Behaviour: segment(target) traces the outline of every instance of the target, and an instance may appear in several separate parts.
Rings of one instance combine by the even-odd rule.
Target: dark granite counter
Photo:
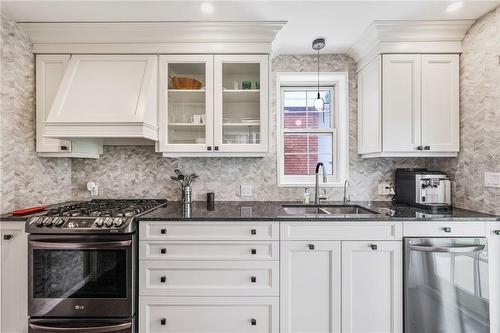
[[[216,202],[211,208],[205,201],[186,205],[179,202],[169,202],[166,206],[144,215],[137,217],[139,221],[147,220],[176,221],[343,221],[347,220],[364,221],[432,221],[436,220],[479,221],[494,221],[500,218],[496,216],[458,208],[454,208],[448,211],[433,212],[404,205],[395,205],[390,202],[351,202],[350,205],[358,205],[379,214],[367,215],[329,215],[325,214],[309,215],[288,215],[282,205],[302,204],[298,202],[291,202],[273,201],[269,202],[249,201]],[[325,202],[322,206],[335,205],[342,205],[342,202]]]

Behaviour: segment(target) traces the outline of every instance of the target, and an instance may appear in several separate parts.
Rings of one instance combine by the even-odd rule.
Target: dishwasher
[[[404,283],[404,317],[405,333],[489,333],[488,251],[486,238],[405,238],[404,245],[405,272]]]

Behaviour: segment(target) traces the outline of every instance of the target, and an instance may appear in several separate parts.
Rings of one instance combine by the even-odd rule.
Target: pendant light
[[[313,41],[312,46],[313,50],[317,50],[317,55],[318,73],[317,71],[318,77],[318,88],[317,97],[314,102],[314,107],[316,111],[323,111],[324,107],[324,101],[320,94],[320,82],[319,78],[320,72],[320,64],[319,51],[325,47],[325,39],[323,38],[318,38]]]

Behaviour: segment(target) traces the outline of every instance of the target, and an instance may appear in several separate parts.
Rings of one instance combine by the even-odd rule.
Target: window
[[[318,92],[317,88],[313,85],[316,74],[310,73],[281,73],[279,77],[280,90],[278,121],[278,185],[283,186],[309,186],[314,184],[315,169],[318,162],[323,162],[328,178],[328,186],[340,186],[347,177],[348,146],[347,127],[347,113],[346,92],[346,74],[330,73],[326,75],[322,72],[321,77],[331,78],[326,82],[322,81],[320,93],[325,102],[324,111],[316,111],[313,104]]]

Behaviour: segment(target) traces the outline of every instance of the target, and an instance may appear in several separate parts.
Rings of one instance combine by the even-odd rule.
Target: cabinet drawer
[[[140,239],[143,240],[279,240],[279,222],[187,222],[183,221],[173,222],[164,222],[148,221],[139,223]]]
[[[140,295],[200,296],[278,296],[279,270],[278,262],[270,261],[256,262],[244,261],[141,261],[139,266],[140,272],[139,282],[140,288]]]
[[[485,237],[485,224],[482,222],[437,222],[433,221],[431,222],[404,222],[404,236],[409,237],[415,236],[420,237],[428,236],[437,237],[447,237],[462,236],[466,237],[471,236]]]
[[[282,222],[280,240],[398,240],[402,239],[402,224],[399,222],[360,222],[355,221],[351,222]]]
[[[277,297],[250,297],[246,298],[236,297],[223,298],[219,297],[184,297],[180,298],[172,297],[167,298],[149,297],[139,297],[139,332],[145,333],[168,332],[201,333],[279,333],[279,326],[278,309],[279,305]]]
[[[140,248],[140,259],[155,260],[218,260],[279,260],[279,241],[259,241],[255,242],[247,241],[160,241],[140,241],[139,250]]]

